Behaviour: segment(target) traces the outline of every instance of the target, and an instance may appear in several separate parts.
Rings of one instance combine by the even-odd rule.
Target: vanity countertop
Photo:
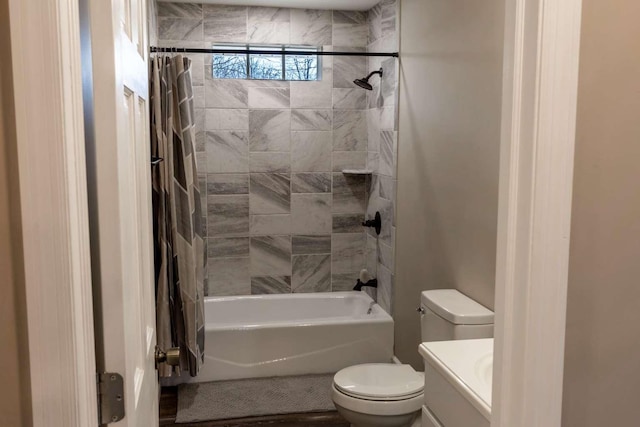
[[[492,382],[493,364],[493,338],[483,339],[432,342],[422,343],[418,348],[425,361],[437,371],[489,421],[491,414]]]

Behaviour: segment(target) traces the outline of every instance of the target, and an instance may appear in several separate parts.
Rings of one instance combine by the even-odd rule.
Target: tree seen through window
[[[310,81],[319,80],[319,60],[317,55],[288,55],[284,53],[285,46],[268,46],[227,45],[213,47],[217,49],[250,49],[254,51],[266,50],[270,51],[279,50],[283,52],[282,54],[257,54],[217,53],[213,55],[212,72],[214,78],[227,79],[291,80]],[[288,50],[317,52],[319,48],[304,46],[306,47],[287,47]]]

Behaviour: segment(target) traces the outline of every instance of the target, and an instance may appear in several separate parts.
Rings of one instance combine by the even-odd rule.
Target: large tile
[[[279,152],[252,152],[250,155],[250,172],[275,173],[289,173],[291,170],[290,152],[283,153]]]
[[[251,293],[250,260],[247,256],[242,258],[209,259],[207,264],[209,296],[223,296],[248,295]]]
[[[289,129],[290,123],[290,110],[279,109],[267,110],[250,110],[249,114],[250,140],[250,151],[269,151],[288,152],[290,149],[290,133]]]
[[[368,151],[367,153],[367,157],[366,168],[375,172],[378,172],[379,168],[379,153],[377,152]]]
[[[278,174],[252,173],[250,177],[250,196],[251,214],[289,213],[291,207],[290,174]]]
[[[204,40],[219,43],[223,43],[227,42],[240,43],[247,41],[247,30],[245,20],[239,20],[229,21],[213,19],[205,19],[203,25]]]
[[[392,106],[396,104],[397,88],[396,72],[397,60],[393,58],[382,61],[383,75],[380,86],[380,93],[383,100],[383,106]]]
[[[228,237],[226,238],[208,238],[207,243],[207,258],[226,258],[249,257],[249,237]]]
[[[205,112],[204,108],[195,108],[195,117],[194,124],[195,122],[196,140],[196,152],[205,152],[205,122],[204,115],[205,117]],[[203,164],[198,164],[199,169],[203,165],[202,171],[206,170],[206,163],[201,163]]]
[[[233,20],[242,19],[247,19],[247,7],[243,6],[218,5],[214,4],[203,4],[203,12],[205,20],[206,19]]]
[[[158,20],[158,33],[160,39],[173,40],[203,41],[203,23],[202,18],[180,18],[160,17]]]
[[[394,264],[395,260],[394,257],[394,249],[391,247],[381,242],[380,242],[377,249],[377,261],[391,271],[394,269]]]
[[[380,81],[374,81],[370,82],[372,86],[372,90],[367,92],[367,98],[366,102],[367,108],[372,109],[380,109],[384,107],[384,100],[380,93],[380,85],[381,85]]]
[[[307,254],[331,254],[331,235],[314,236],[308,235],[294,235],[292,238],[292,252],[294,255]]]
[[[369,31],[369,36],[368,40],[370,43],[374,42],[381,37],[382,30],[381,29],[381,16],[382,12],[380,3],[369,10],[367,19],[368,23]]]
[[[326,77],[323,70],[323,81],[294,81],[290,82],[291,91],[290,94],[290,102],[291,108],[311,108],[315,109],[332,108],[332,79]]]
[[[392,131],[382,131],[380,135],[380,156],[379,173],[382,175],[391,176],[395,176],[394,169],[396,148],[396,134]]]
[[[377,251],[378,242],[377,244],[377,238],[367,234],[366,241],[365,263],[365,267],[372,277],[377,277],[378,256]]]
[[[249,196],[245,195],[218,195],[207,197],[207,232],[209,237],[216,236],[248,235],[249,231]]]
[[[379,152],[380,128],[380,111],[376,109],[370,109],[366,111],[367,119],[367,135],[368,151]]]
[[[206,130],[249,130],[249,109],[244,109],[217,108],[215,109],[206,109],[205,120],[206,125]]]
[[[195,90],[196,87],[203,87],[205,78],[204,75],[204,55],[200,54],[185,54],[185,56],[191,60],[191,72],[192,84]],[[204,103],[204,88],[202,88],[202,102]],[[202,107],[195,107],[198,108],[204,108],[203,104]]]
[[[397,130],[397,112],[395,106],[389,106],[381,109],[380,116],[380,129],[385,130]]]
[[[195,86],[194,84],[193,89],[194,109],[195,109],[194,113],[195,115],[195,111],[200,111],[204,112],[205,104],[205,97],[204,93],[205,91],[203,86]]]
[[[201,198],[202,214],[205,219],[206,217],[206,209],[203,208],[207,205],[206,201],[207,191],[207,174],[202,172],[197,172],[198,190]]]
[[[251,292],[253,295],[268,294],[276,294],[291,293],[291,276],[256,276],[251,278]]]
[[[367,57],[346,56],[344,57],[335,57],[333,64],[333,88],[347,88],[351,89],[355,87],[353,83],[354,79],[364,77],[368,74],[367,67]],[[335,47],[334,50],[345,51],[364,51],[367,49],[361,48]]]
[[[360,214],[333,214],[332,221],[332,233],[355,233],[362,232],[364,229],[362,225],[365,219],[364,213]]]
[[[332,203],[332,211],[335,213],[364,213],[366,206],[366,194],[365,179],[363,176],[349,175],[345,175],[341,173],[333,173],[332,194],[333,198]]]
[[[331,132],[309,131],[295,131],[291,133],[292,172],[326,172],[331,171],[331,154],[332,150],[331,143]]]
[[[354,272],[342,273],[336,273],[332,272],[332,292],[352,291],[357,283],[358,277],[358,273]]]
[[[157,11],[159,17],[190,18],[203,18],[202,4],[196,3],[184,3],[162,2],[157,2]]]
[[[247,8],[243,7],[203,4],[204,24],[204,40],[212,42],[247,42]]]
[[[367,162],[367,157],[368,153],[365,151],[352,151],[344,152],[334,151],[332,155],[333,172],[340,172],[346,169],[365,169]]]
[[[393,309],[393,298],[394,276],[390,270],[379,264],[378,273],[377,303],[389,314],[393,314],[392,307]]]
[[[333,27],[332,37],[333,43],[341,46],[362,47],[366,46],[368,37],[368,26],[365,24],[354,25],[346,24],[334,24]]]
[[[265,214],[263,215],[251,215],[250,222],[250,233],[252,236],[279,235],[286,235],[291,234],[291,214]]]
[[[281,44],[288,44],[290,41],[290,24],[287,22],[276,22],[263,21],[259,22],[249,22],[247,32],[247,38],[250,43],[259,43],[266,44],[270,43]]]
[[[253,80],[245,80],[244,82],[248,88],[271,88],[288,89],[290,86],[290,81],[277,80],[265,79],[264,80],[260,79]]]
[[[292,234],[325,235],[331,233],[331,194],[291,194],[291,212]]]
[[[205,104],[207,108],[219,108],[246,109],[248,106],[248,89],[242,80],[228,79],[213,79],[208,72],[205,81]]]
[[[202,48],[204,43],[202,40],[193,40],[159,39],[157,43],[159,46],[163,46],[181,48]],[[189,57],[197,54],[184,54]]]
[[[290,92],[289,88],[271,87],[249,87],[248,92],[248,100],[250,108],[289,108],[290,104]]]
[[[332,15],[331,11],[325,10],[315,10],[291,9],[291,43],[319,46],[326,45],[332,45]]]
[[[321,173],[301,173],[293,174],[291,180],[292,193],[326,193],[331,192],[331,174],[327,172]]]
[[[297,293],[308,292],[326,292],[331,290],[331,259],[330,255],[297,255],[292,257],[292,278],[291,283],[292,291]]]
[[[382,3],[381,8],[382,9],[381,16],[381,37],[387,37],[395,35],[397,32],[397,21],[396,23],[397,15],[397,2],[386,2]]]
[[[353,272],[357,274],[365,265],[366,234],[362,233],[356,233],[352,234],[332,234],[332,273],[346,273]]]
[[[249,23],[260,22],[282,22],[286,23],[290,22],[290,13],[291,9],[287,8],[265,7],[259,7],[256,6],[248,8],[248,17]]]
[[[367,106],[367,91],[361,88],[355,87],[357,88],[333,88],[333,110],[350,110],[359,109],[364,110]]]
[[[333,23],[336,24],[359,25],[367,23],[367,12],[359,11],[337,10],[333,10]]]
[[[207,174],[207,180],[206,193],[209,195],[249,194],[249,174]]]
[[[251,276],[291,276],[291,238],[288,236],[261,236],[261,237],[251,237]]]
[[[390,201],[395,201],[395,196],[397,181],[390,177],[381,175],[379,177],[379,186],[378,191],[379,197],[383,198]]]
[[[363,110],[345,110],[335,115],[333,123],[333,151],[367,151],[367,113]]]
[[[295,109],[291,111],[291,130],[327,131],[332,130],[332,110],[328,109]]]
[[[248,135],[246,132],[234,131],[212,131],[206,132],[205,143],[205,150],[207,154],[207,172],[211,173],[240,172],[249,172],[249,148]]]

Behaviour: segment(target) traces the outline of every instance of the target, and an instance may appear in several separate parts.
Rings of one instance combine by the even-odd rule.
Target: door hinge
[[[124,385],[123,377],[117,373],[112,373],[107,372],[103,373],[98,373],[97,378],[98,406],[98,415],[100,424],[107,424],[116,422],[122,420],[125,416]]]

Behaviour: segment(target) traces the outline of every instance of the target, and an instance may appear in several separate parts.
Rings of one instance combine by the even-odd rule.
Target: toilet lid
[[[365,364],[352,366],[341,370],[334,377],[334,384],[338,390],[353,397],[371,400],[398,400],[411,398],[422,393],[424,386],[424,377],[422,373],[416,371],[409,365],[388,364]]]

